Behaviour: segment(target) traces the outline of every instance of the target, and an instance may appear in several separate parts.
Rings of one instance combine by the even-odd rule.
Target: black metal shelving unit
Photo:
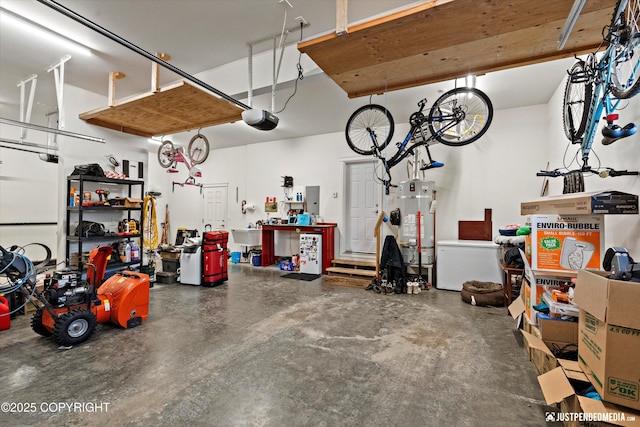
[[[135,270],[139,270],[142,262],[142,235],[140,229],[138,234],[122,235],[116,235],[84,237],[75,235],[75,228],[85,220],[90,220],[91,214],[104,213],[112,214],[119,219],[136,219],[142,228],[143,220],[142,207],[108,206],[95,205],[91,206],[82,206],[82,199],[88,183],[96,183],[112,189],[111,194],[117,194],[123,198],[134,197],[144,199],[144,181],[140,180],[118,179],[80,175],[67,176],[66,209],[66,267],[82,270],[82,261],[83,247],[100,243],[108,244],[122,240],[130,241],[137,240],[140,248],[140,260],[128,263],[110,263],[108,268]],[[80,197],[80,206],[70,206],[69,196],[72,186],[78,190]],[[77,253],[77,263],[71,261],[73,253]],[[137,194],[136,188],[139,188],[139,194]],[[77,251],[72,251],[77,246]]]

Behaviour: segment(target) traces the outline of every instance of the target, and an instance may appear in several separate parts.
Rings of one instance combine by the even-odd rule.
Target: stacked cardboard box
[[[572,362],[555,358],[550,345],[549,330],[542,319],[538,326],[541,330],[539,336],[535,334],[536,327],[529,325],[523,333],[531,359],[540,374],[539,381],[548,404],[559,404],[561,419],[548,419],[552,421],[563,421],[565,426],[640,426],[640,311],[636,308],[640,297],[640,284],[607,279],[607,272],[585,270],[590,268],[598,269],[604,252],[604,219],[601,214],[638,214],[638,196],[620,192],[608,191],[596,193],[582,193],[539,199],[521,204],[521,214],[530,216],[533,231],[528,242],[527,255],[536,273],[543,272],[563,275],[567,272],[577,270],[577,280],[573,302],[579,307],[579,321],[577,325],[578,362]],[[529,302],[522,298],[518,304],[524,313],[527,305],[537,301],[540,289],[534,272],[530,278]],[[602,397],[602,401],[579,395],[577,390],[583,389],[590,383]],[[509,308],[513,315],[519,311],[515,303]],[[537,320],[533,312],[529,312],[530,317]]]
[[[578,351],[580,366],[603,399],[609,402],[640,410],[640,312],[637,305],[640,300],[640,284],[633,282],[608,279],[606,272],[583,271],[579,272],[575,295],[575,302],[580,308],[578,339]]]
[[[522,334],[524,338],[525,346],[529,358],[532,362],[538,373],[541,374],[553,369],[559,365],[557,354],[559,352],[565,352],[577,349],[578,337],[578,322],[566,321],[555,318],[540,318],[537,325],[532,325],[524,316],[523,321]],[[525,307],[524,296],[519,297],[509,306],[509,311],[514,318],[525,315]]]
[[[631,409],[581,395],[582,391],[590,384],[587,377],[577,362],[564,360],[559,360],[559,366],[539,376],[538,380],[547,404],[558,406],[559,411],[547,413],[546,420],[562,422],[565,427],[576,427],[581,426],[598,427],[621,426],[640,426],[640,411],[635,411]]]
[[[567,194],[559,196],[541,198],[521,203],[521,215],[527,215],[527,221],[531,226],[531,233],[527,238],[524,258],[529,262],[531,271],[523,286],[526,299],[526,314],[530,323],[537,324],[537,318],[533,307],[541,303],[545,292],[544,285],[552,286],[576,277],[580,269],[599,269],[604,255],[604,214],[638,214],[638,196],[616,191],[599,192]]]

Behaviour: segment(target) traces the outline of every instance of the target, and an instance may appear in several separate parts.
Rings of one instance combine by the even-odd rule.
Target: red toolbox
[[[228,238],[228,232],[223,230],[204,232],[203,237],[203,267],[202,286],[212,287],[221,284],[228,279],[228,252],[227,248]]]

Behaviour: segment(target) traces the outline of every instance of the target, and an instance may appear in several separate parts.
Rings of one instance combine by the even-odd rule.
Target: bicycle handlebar
[[[553,177],[557,177],[564,176],[579,172],[588,173],[594,174],[600,176],[601,178],[612,177],[627,175],[639,175],[639,171],[617,170],[610,168],[605,168],[602,170],[595,170],[589,167],[590,168],[578,169],[574,170],[562,171],[557,169],[549,171],[540,171],[536,173],[536,176]]]
[[[561,176],[567,174],[557,170],[553,170],[551,171],[540,171],[536,173],[536,176],[552,177],[556,177]]]
[[[608,175],[606,176],[616,177],[614,176],[631,175],[639,175],[639,171],[630,171],[626,170],[618,171],[611,169],[607,171],[606,171]],[[601,171],[600,176],[603,177],[602,175],[603,171],[602,173]]]

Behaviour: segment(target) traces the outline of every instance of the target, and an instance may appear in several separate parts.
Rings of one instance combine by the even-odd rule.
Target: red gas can
[[[10,316],[9,314],[10,310],[8,300],[4,296],[0,295],[0,330],[5,330],[10,328]]]

